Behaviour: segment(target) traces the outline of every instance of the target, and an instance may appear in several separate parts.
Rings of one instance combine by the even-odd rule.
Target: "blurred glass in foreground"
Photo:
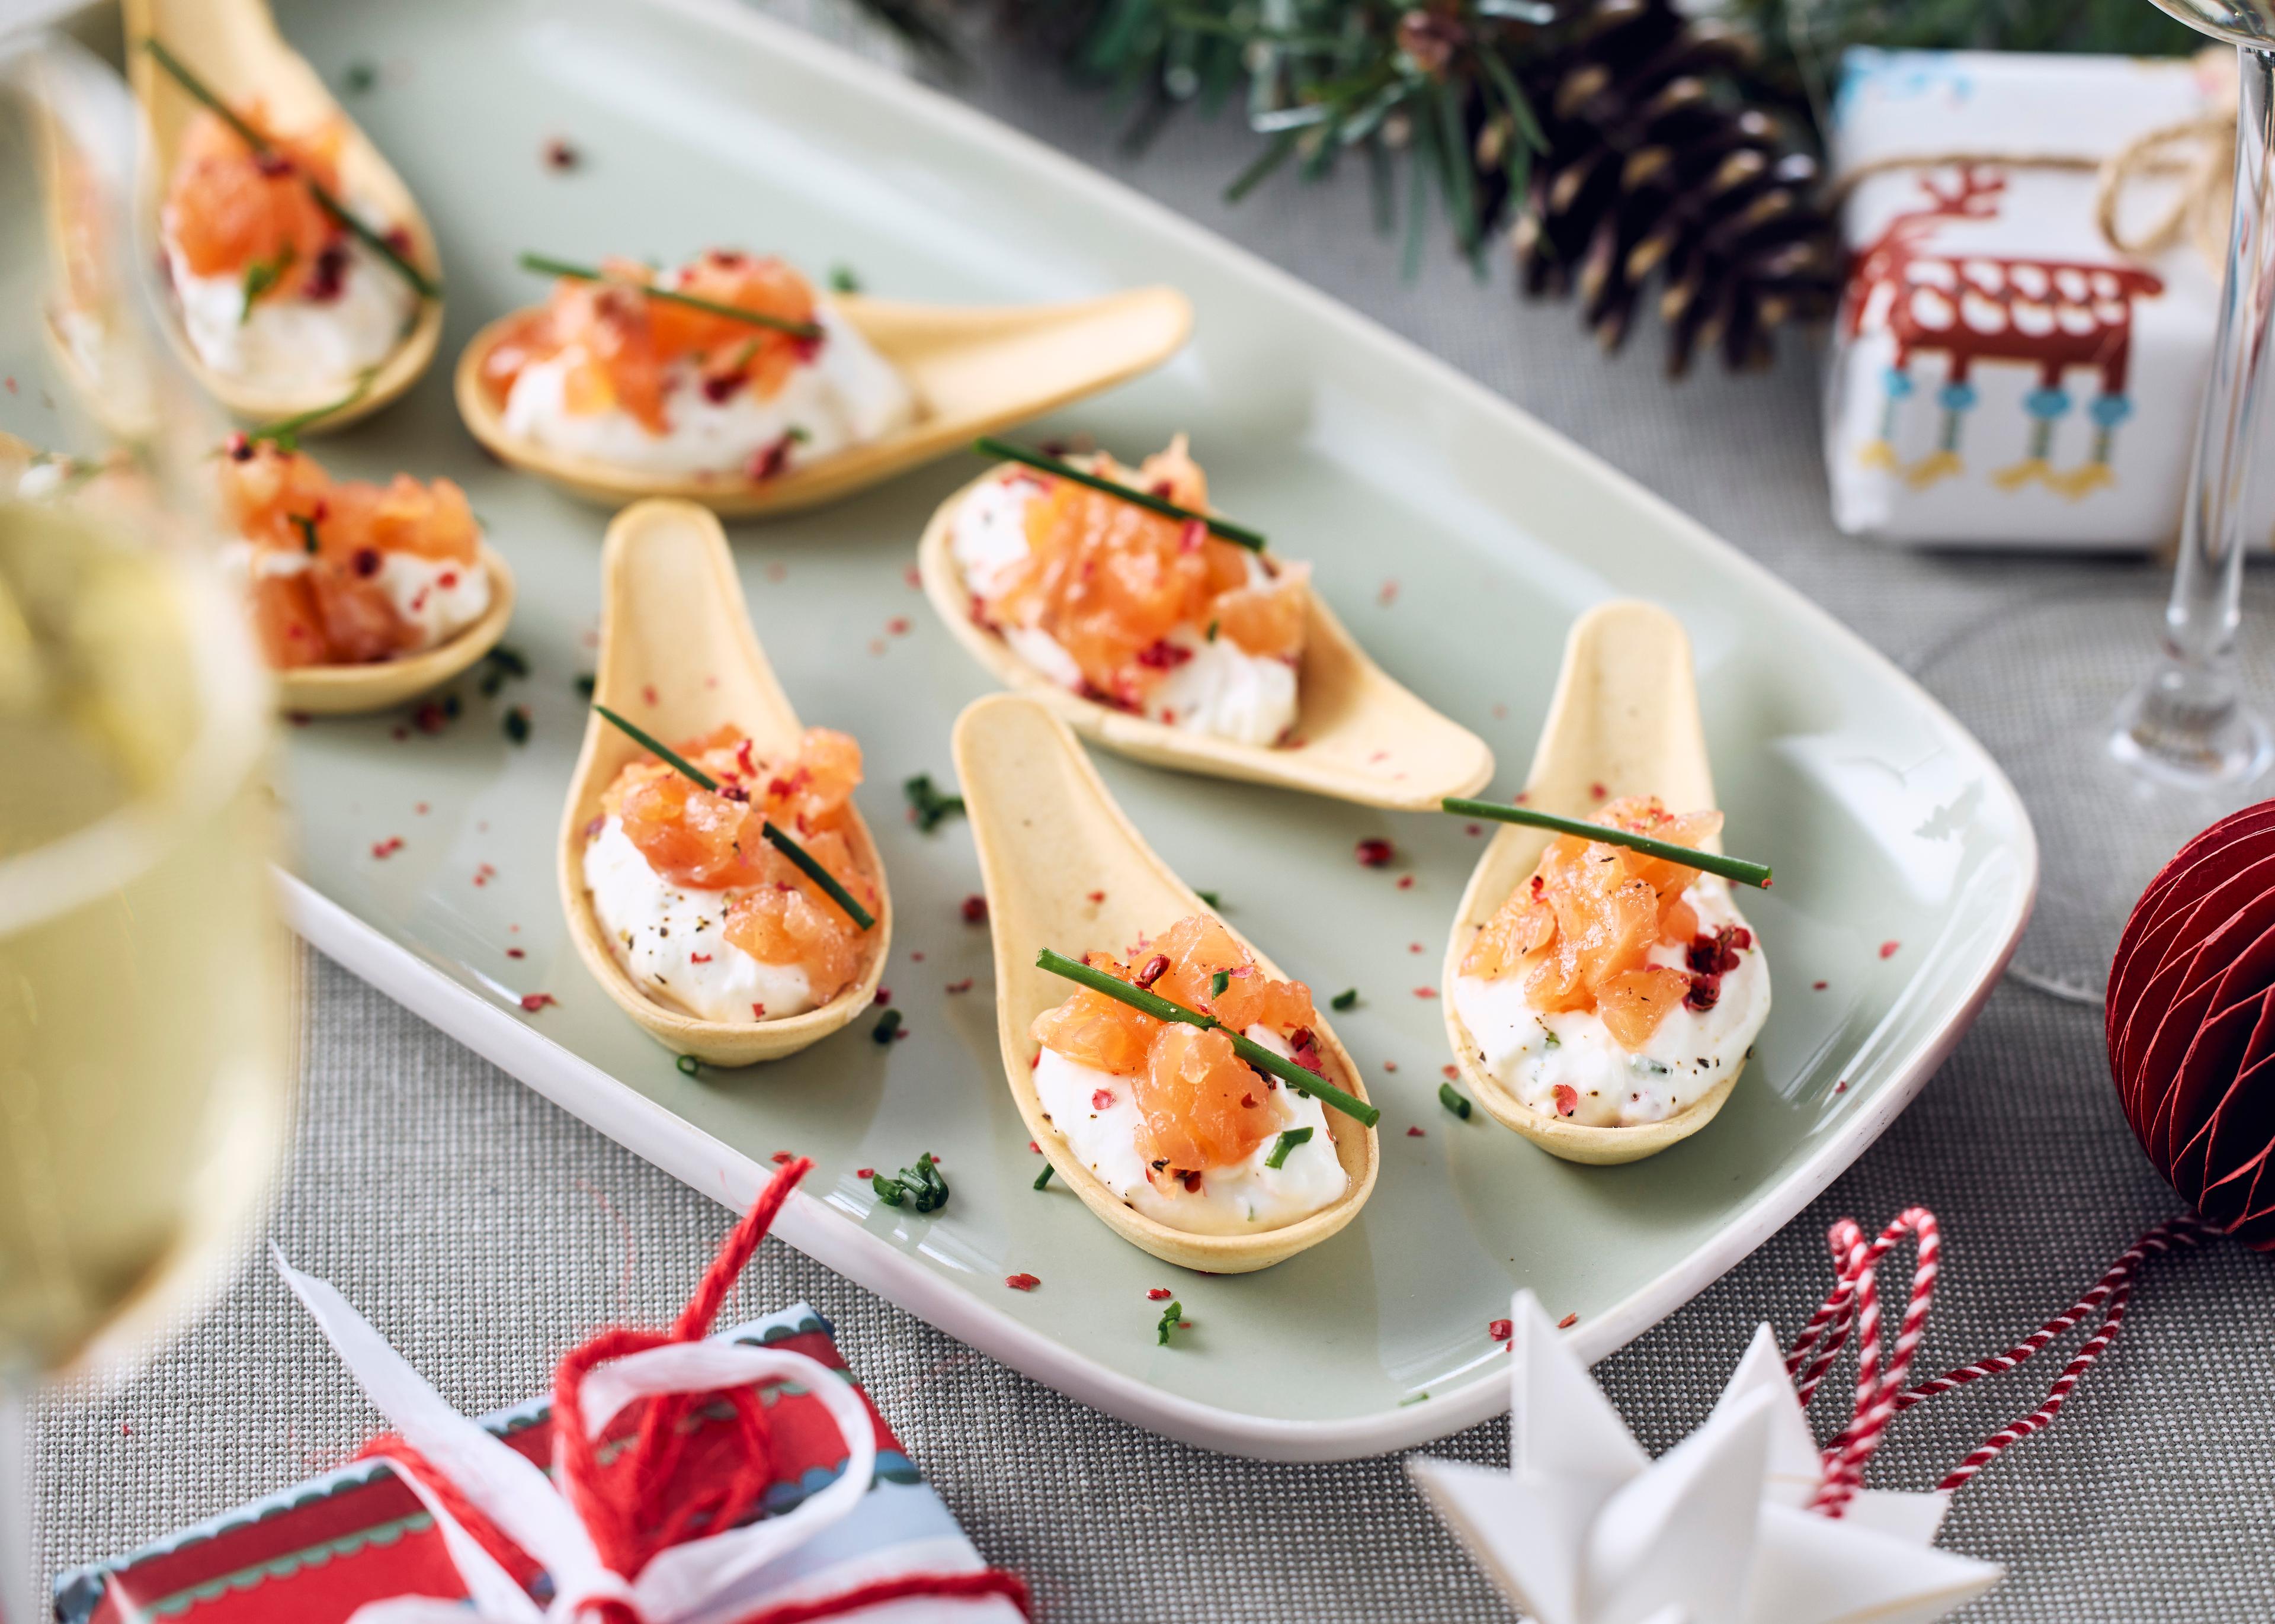
[[[221,429],[175,368],[156,312],[151,233],[139,226],[138,120],[117,74],[74,46],[50,39],[0,42],[0,165],[26,156],[41,184],[46,366],[11,389],[0,448],[0,1618],[35,1618],[20,1421],[25,1394],[47,1375],[130,1358],[161,1318],[211,1288],[268,1197],[288,1112],[283,946],[268,872],[276,820],[264,775],[269,695],[238,605],[213,572],[209,456]]]

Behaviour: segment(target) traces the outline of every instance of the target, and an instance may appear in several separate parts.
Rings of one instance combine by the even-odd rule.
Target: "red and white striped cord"
[[[2017,1344],[2000,1353],[1907,1388],[1902,1385],[1924,1332],[1939,1266],[1939,1235],[1934,1215],[1920,1206],[1902,1212],[1869,1245],[1854,1220],[1841,1219],[1827,1232],[1836,1273],[1835,1287],[1797,1337],[1786,1361],[1801,1403],[1807,1406],[1854,1329],[1859,1350],[1852,1419],[1824,1450],[1824,1477],[1811,1508],[1827,1516],[1840,1516],[1862,1483],[1864,1466],[1894,1415],[1930,1397],[2014,1368],[2097,1311],[2101,1320],[2033,1413],[1999,1430],[1976,1448],[1937,1485],[1946,1492],[1959,1489],[2008,1446],[2052,1424],[2078,1381],[2112,1342],[2121,1327],[2138,1273],[2150,1257],[2204,1241],[2218,1232],[2190,1216],[2166,1220],[2143,1235],[2080,1299]],[[1908,1233],[1916,1236],[1916,1258],[1909,1300],[1883,1371],[1877,1265]]]

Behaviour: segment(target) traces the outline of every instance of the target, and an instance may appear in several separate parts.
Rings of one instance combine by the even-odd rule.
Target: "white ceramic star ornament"
[[[1511,1464],[1508,1471],[1424,1457],[1409,1461],[1409,1471],[1487,1574],[1534,1624],[1929,1624],[1990,1589],[2004,1570],[1933,1546],[1949,1494],[1857,1491],[1837,1520],[1805,1509],[1821,1485],[1821,1458],[1769,1326],[1761,1326],[1708,1421],[1654,1462],[1637,1444],[1530,1291],[1517,1293],[1513,1310]]]

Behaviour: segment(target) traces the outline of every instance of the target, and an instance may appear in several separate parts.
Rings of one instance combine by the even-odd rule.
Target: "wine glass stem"
[[[2275,245],[2268,231],[2271,74],[2275,59],[2258,50],[2239,48],[2240,106],[2228,274],[2199,434],[2173,593],[2167,610],[2168,639],[2176,658],[2224,663],[2232,653],[2239,620],[2248,475],[2252,458],[2271,299],[2275,295]]]
[[[2268,765],[2268,735],[2241,699],[2233,668],[2252,471],[2275,297],[2275,210],[2270,210],[2271,147],[2275,145],[2275,59],[2257,49],[2239,47],[2239,121],[2228,262],[2182,522],[2177,567],[2165,616],[2163,659],[2120,713],[2113,749],[2154,775],[2205,784],[2248,780]]]

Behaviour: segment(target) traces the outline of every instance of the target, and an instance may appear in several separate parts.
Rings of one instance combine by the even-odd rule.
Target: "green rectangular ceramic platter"
[[[456,721],[429,734],[397,714],[290,728],[283,780],[299,826],[291,914],[314,944],[594,1127],[731,1207],[746,1203],[785,1150],[819,1164],[778,1228],[787,1242],[1036,1379],[1138,1425],[1208,1447],[1289,1460],[1356,1457],[1438,1438],[1503,1409],[1505,1351],[1487,1329],[1530,1287],[1592,1360],[1654,1325],[1772,1233],[1875,1139],[1949,1051],[1996,979],[2028,914],[2037,869],[2031,830],[2008,784],[1964,730],[1865,644],[1700,527],[1443,364],[1194,226],[995,123],[722,0],[281,0],[281,27],[336,87],[369,64],[378,87],[344,99],[421,199],[442,245],[450,322],[438,366],[401,404],[316,449],[341,474],[457,479],[520,578],[511,642],[532,671],[493,698],[462,681]],[[1651,1161],[1602,1170],[1556,1162],[1483,1116],[1456,1120],[1437,1100],[1447,1047],[1432,987],[1452,911],[1482,842],[1462,826],[1100,759],[1111,791],[1168,862],[1319,995],[1360,993],[1336,1022],[1383,1110],[1380,1182],[1359,1220],[1329,1242],[1261,1274],[1186,1275],[1121,1243],[1062,1188],[1046,1189],[1000,1069],[987,933],[961,917],[979,877],[961,823],[922,835],[903,815],[902,779],[948,776],[951,721],[991,684],[930,614],[911,569],[924,519],[978,465],[959,457],[817,513],[730,529],[757,631],[804,718],[856,734],[870,764],[860,802],[880,840],[898,918],[887,983],[912,1036],[881,1047],[864,1021],[793,1059],[744,1072],[685,1076],[591,983],[564,935],[550,853],[585,714],[576,679],[593,665],[598,548],[608,516],[490,463],[460,427],[447,390],[450,359],[479,325],[544,291],[514,266],[520,251],[676,258],[715,243],[780,252],[818,276],[843,264],[880,296],[950,303],[1053,301],[1163,281],[1192,298],[1194,340],[1168,367],[1042,425],[1134,457],[1190,430],[1219,502],[1316,565],[1319,591],[1392,674],[1491,743],[1503,797],[1518,788],[1573,616],[1610,596],[1656,598],[1688,625],[1733,848],[1775,860],[1777,887],[1749,903],[1776,975],[1776,1008],[1737,1092],[1712,1128]],[[0,167],[0,307],[7,366],[33,370],[36,238],[21,153]],[[956,1192],[937,1217],[879,1205],[857,1167],[898,1167],[932,1150]],[[1193,1329],[1160,1347],[1149,1288],[1174,1289]],[[0,426],[40,439],[39,403],[0,396]],[[1389,870],[1358,865],[1357,841],[1392,840]],[[540,162],[556,136],[584,160],[566,172]],[[501,726],[508,705],[531,712],[525,744]]]

